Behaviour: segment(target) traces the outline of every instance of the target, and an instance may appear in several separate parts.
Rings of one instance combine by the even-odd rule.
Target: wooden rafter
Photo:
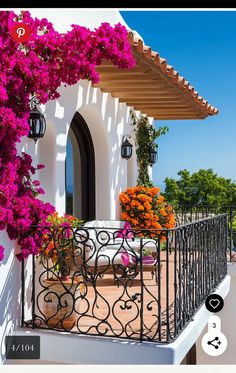
[[[99,83],[94,85],[94,88],[99,88],[104,92],[110,93],[112,97],[117,98],[122,102],[156,119],[202,119],[208,116],[217,114],[219,110],[212,106],[198,94],[190,84],[174,70],[173,66],[168,65],[166,60],[161,57],[149,47],[145,46],[142,40],[136,39],[131,31],[129,34],[129,41],[132,47],[134,56],[137,63],[135,67],[129,70],[125,69],[123,70],[116,67],[111,63],[107,61],[103,61],[102,65],[98,66],[97,70],[100,74],[100,79]]]

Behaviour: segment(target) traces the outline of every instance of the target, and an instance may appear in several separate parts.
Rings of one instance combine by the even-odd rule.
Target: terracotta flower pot
[[[52,260],[52,264],[55,268],[50,268],[56,273],[63,277],[71,276],[72,277],[76,271],[77,275],[79,271],[80,272],[81,272],[82,260],[81,252],[75,247],[74,248],[70,247],[63,249],[62,247],[61,251],[63,252],[63,256],[62,254],[55,255],[55,256]]]
[[[79,304],[79,299],[84,292],[84,284],[79,284],[79,282],[83,281],[81,276],[80,276],[72,283],[71,279],[66,280],[62,280],[48,279],[43,280],[44,291],[43,292],[43,300],[40,306],[41,313],[42,313],[47,325],[52,328],[65,329],[72,329],[76,324],[78,317],[78,313],[75,312]]]

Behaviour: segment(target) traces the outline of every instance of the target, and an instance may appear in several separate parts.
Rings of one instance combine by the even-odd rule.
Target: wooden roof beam
[[[130,69],[126,69],[114,68],[114,66],[113,65],[113,69],[109,68],[105,67],[107,68],[96,67],[97,72],[99,73],[101,78],[105,79],[109,76],[123,75],[124,76],[131,76],[135,74],[144,76],[144,74],[149,73],[154,73],[147,67],[145,67],[141,66]]]
[[[165,104],[161,103],[153,104],[148,103],[144,104],[138,104],[138,103],[135,105],[133,105],[134,107],[145,108],[153,109],[158,108],[162,109],[162,108],[166,110],[171,109],[180,108],[184,108],[190,110],[192,110],[192,108],[188,106],[187,105],[182,103],[178,104]]]
[[[129,99],[145,99],[150,99],[154,100],[164,98],[168,100],[168,99],[172,99],[181,100],[185,102],[187,102],[180,96],[176,96],[171,92],[166,93],[163,89],[156,92],[152,94],[148,93],[143,93],[143,94],[139,91],[140,87],[138,87],[137,89],[136,87],[136,92],[125,92],[125,89],[119,92],[115,91],[113,92],[109,92],[108,89],[104,88],[100,88],[102,92],[109,93],[110,93],[112,97],[128,100]]]
[[[173,114],[178,113],[176,114],[184,113],[182,114],[186,113],[197,114],[193,109],[189,108],[172,108],[174,109],[168,108],[160,108],[154,109],[156,108],[151,108],[145,107],[147,108],[142,108],[142,111],[146,111],[154,113],[162,113]],[[141,110],[139,109],[138,108],[139,106],[137,105],[137,110]]]
[[[186,102],[185,102],[182,100],[166,99],[158,98],[154,99],[156,98],[151,99],[145,98],[136,99],[128,98],[127,100],[123,99],[121,99],[118,101],[127,103],[127,105],[144,104],[155,104],[163,104],[167,106],[174,104],[182,104],[186,106]]]
[[[145,94],[143,95],[148,94],[152,96],[157,93],[158,94],[162,93],[162,91],[160,93],[160,89],[157,87],[149,88],[151,87],[142,87],[142,90],[138,91],[137,92],[137,88],[132,86],[133,85],[128,85],[130,86],[125,87],[125,91],[124,89],[122,90],[123,87],[116,87],[115,89],[111,87],[106,87],[106,91],[108,91],[111,93],[115,92],[113,93],[121,94],[122,92],[126,94],[134,93],[136,95]],[[183,96],[173,91],[171,94],[174,98],[175,97],[181,97]],[[163,93],[163,94],[167,96],[170,95],[170,94],[166,89]],[[102,89],[104,88],[100,87],[101,90],[104,90]]]
[[[173,88],[166,87],[166,83],[150,79],[148,80],[144,80],[136,81],[124,79],[125,80],[113,80],[104,82],[100,81],[99,83],[93,85],[94,88],[109,88],[113,91],[116,91],[116,88],[124,88],[124,92],[127,88],[132,88],[141,89],[146,87],[159,89],[159,88],[164,90],[164,92],[170,91],[174,92],[177,91]]]
[[[166,84],[164,80],[158,78],[157,74],[151,73],[135,73],[129,74],[118,73],[114,74],[100,74],[100,82],[101,84],[106,83],[111,81],[114,82],[118,81],[120,82],[122,81],[127,82],[131,81],[135,83],[138,82],[145,82],[150,81],[167,85]]]
[[[146,114],[150,117],[152,117],[156,120],[195,120],[204,119],[205,117],[206,116],[199,117],[195,115],[161,115],[155,114],[157,115],[150,114]]]

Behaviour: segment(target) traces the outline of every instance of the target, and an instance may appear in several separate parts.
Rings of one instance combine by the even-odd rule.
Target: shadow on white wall
[[[119,204],[118,197],[119,193],[127,187],[127,161],[122,159],[120,155],[120,149],[123,135],[132,132],[131,126],[128,124],[129,108],[124,104],[120,104],[117,99],[112,98],[110,94],[103,93],[98,89],[92,87],[90,82],[86,81],[82,81],[74,86],[60,88],[61,97],[56,101],[52,101],[47,104],[45,108],[45,112],[47,117],[47,133],[38,148],[39,152],[39,161],[46,165],[46,169],[40,171],[40,180],[46,192],[44,199],[53,203],[59,213],[65,213],[65,167],[67,136],[72,119],[76,111],[82,115],[87,124],[91,134],[93,141],[95,153],[96,197],[96,217],[100,219],[114,219],[119,217]]]

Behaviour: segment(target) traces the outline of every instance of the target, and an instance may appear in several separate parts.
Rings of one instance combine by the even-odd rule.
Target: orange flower
[[[130,205],[132,206],[130,207],[134,209],[136,207],[137,203],[135,200],[132,200]]]
[[[173,211],[173,209],[171,205],[167,205],[166,210],[170,213],[174,212]]]
[[[144,211],[144,206],[140,205],[138,207],[139,212],[140,211]]]
[[[168,215],[164,208],[161,208],[160,210],[160,214],[165,217],[166,216]]]
[[[163,228],[168,229],[175,227],[175,223],[174,214],[172,206],[165,201],[164,197],[159,195],[160,189],[156,187],[151,188],[142,186],[139,186],[130,188],[120,194],[120,200],[122,212],[121,215],[122,220],[128,221],[137,228],[148,229],[150,232],[140,234],[140,236],[156,237],[163,234],[159,231]],[[153,229],[152,233],[149,229]],[[156,202],[154,204],[154,197]]]
[[[163,196],[159,196],[156,202],[157,206],[158,204],[162,204],[164,201],[164,197]]]
[[[128,217],[129,219],[129,215],[125,212],[122,212],[121,215],[121,219],[123,220],[127,220]]]
[[[137,199],[140,199],[138,200],[143,201],[143,198],[147,197],[143,194],[141,193],[137,195]]]
[[[153,224],[152,224],[155,229],[157,229],[161,230],[162,228],[162,226],[157,222],[153,222]]]
[[[144,205],[144,206],[146,210],[150,210],[151,208],[151,206],[149,202],[145,202]]]
[[[135,188],[128,188],[127,190],[127,194],[132,195],[135,193]]]
[[[130,198],[126,195],[128,194],[122,193],[121,193],[120,197],[119,197],[121,202],[124,203],[122,204],[129,203],[130,202]]]
[[[152,202],[152,198],[145,194],[142,193],[137,195],[137,199],[138,199],[143,202]]]

